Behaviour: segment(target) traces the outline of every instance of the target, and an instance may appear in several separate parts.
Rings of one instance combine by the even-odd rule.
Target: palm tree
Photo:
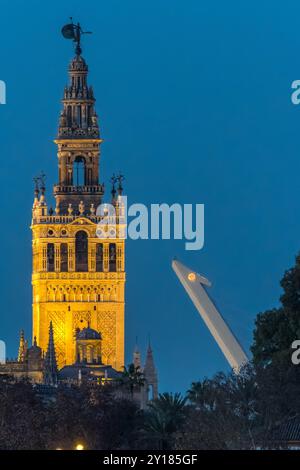
[[[120,383],[121,385],[126,387],[130,390],[131,398],[133,398],[134,390],[137,388],[143,387],[145,383],[145,380],[144,375],[141,371],[139,366],[137,367],[132,363],[128,365],[128,367],[124,366],[122,375],[120,379]]]
[[[170,442],[172,435],[176,432],[183,421],[185,413],[186,398],[182,397],[180,393],[163,393],[156,399],[149,403],[149,411],[146,417],[145,428],[149,438],[157,440],[160,451],[170,448]]]
[[[249,364],[241,369],[238,375],[232,371],[228,374],[220,373],[216,374],[212,379],[205,379],[201,382],[194,382],[187,393],[187,397],[191,405],[190,424],[189,428],[195,428],[198,424],[200,437],[204,432],[207,438],[212,431],[210,439],[217,437],[216,444],[222,448],[250,447],[255,449],[255,444],[252,430],[257,420],[257,391],[256,378],[251,365]],[[208,431],[203,431],[206,427]]]
[[[209,408],[213,408],[214,404],[214,398],[212,392],[212,385],[211,380],[205,378],[202,382],[192,382],[191,387],[187,392],[187,400],[197,409]]]

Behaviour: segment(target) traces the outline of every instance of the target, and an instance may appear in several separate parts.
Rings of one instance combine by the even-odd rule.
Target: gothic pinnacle
[[[53,386],[57,384],[57,371],[58,373],[56,358],[54,341],[53,326],[52,321],[50,321],[49,330],[49,338],[47,351],[45,356],[44,369],[44,380],[45,384]]]
[[[20,338],[18,354],[18,362],[24,362],[26,353],[26,343],[24,335],[24,330],[22,329],[20,333]]]
[[[121,173],[120,173],[117,178],[118,184],[118,195],[121,196],[123,191],[122,181],[123,182],[125,178]]]
[[[117,177],[113,174],[111,178],[112,188],[111,192],[112,198],[112,203],[116,202],[115,201],[116,193],[115,185],[117,181]]]

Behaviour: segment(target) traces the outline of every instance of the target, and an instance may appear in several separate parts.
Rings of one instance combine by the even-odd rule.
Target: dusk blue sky
[[[30,225],[33,196],[33,176],[43,169],[47,175],[47,199],[51,200],[52,186],[57,180],[56,134],[62,93],[67,80],[67,66],[73,55],[72,44],[61,37],[60,30],[71,16],[94,34],[83,39],[83,54],[90,67],[89,82],[94,86],[103,139],[100,172],[107,185],[111,174],[120,170],[126,175],[125,190],[130,202],[155,203],[205,203],[205,247],[200,251],[185,251],[184,241],[127,241],[126,330],[126,358],[130,361],[136,338],[144,354],[150,333],[162,391],[185,391],[191,382],[227,369],[228,365],[172,270],[171,261],[174,255],[214,282],[210,292],[224,316],[246,349],[251,345],[255,316],[259,312],[277,305],[281,291],[279,282],[285,270],[291,266],[300,247],[300,106],[293,105],[290,98],[292,81],[300,78],[300,2],[249,1],[149,0],[31,1],[0,0],[0,78],[7,83],[7,105],[0,106],[1,196],[1,295],[0,338],[7,342],[9,357],[16,356],[19,330],[24,327],[27,336],[31,338],[31,238]]]

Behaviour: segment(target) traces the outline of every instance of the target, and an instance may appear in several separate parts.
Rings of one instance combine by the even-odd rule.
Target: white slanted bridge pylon
[[[245,365],[249,360],[245,352],[220,313],[207,293],[205,287],[210,287],[211,283],[204,277],[185,266],[177,260],[172,260],[172,267],[177,276],[205,323],[233,370],[238,373],[243,365]]]

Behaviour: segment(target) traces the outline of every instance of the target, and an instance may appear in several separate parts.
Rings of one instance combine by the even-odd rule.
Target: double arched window
[[[98,243],[96,246],[96,271],[98,272],[102,272],[103,270],[103,245],[102,243]]]
[[[105,252],[103,243],[96,243],[95,251],[92,250],[91,270],[95,270],[97,272],[102,272],[107,270],[111,272],[117,272],[117,248],[116,243],[110,243]],[[69,245],[65,242],[55,244],[53,243],[48,243],[46,248],[47,262],[47,271],[52,272],[56,271],[65,272],[69,272],[69,264],[73,265],[73,258],[69,259]],[[89,272],[89,261],[88,234],[83,230],[79,230],[75,236],[75,272]],[[70,252],[72,254],[72,247]]]
[[[109,246],[109,271],[114,272],[116,271],[116,244],[114,243],[110,243]]]
[[[47,248],[47,271],[50,272],[54,272],[55,268],[55,254],[54,243],[48,243]]]
[[[62,243],[60,246],[60,271],[63,272],[68,272],[68,247],[67,243]]]

